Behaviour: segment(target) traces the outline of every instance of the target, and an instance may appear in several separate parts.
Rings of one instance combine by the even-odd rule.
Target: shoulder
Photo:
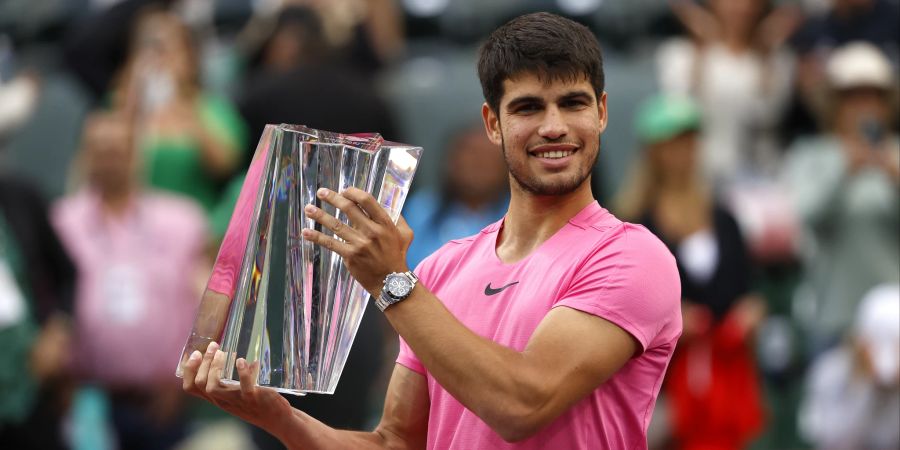
[[[816,359],[812,363],[807,376],[807,382],[810,388],[816,391],[823,391],[832,390],[844,385],[851,378],[854,369],[853,356],[851,351],[847,348],[843,346],[838,346],[823,353]]]
[[[788,161],[808,160],[813,159],[832,158],[836,155],[840,155],[841,150],[840,143],[836,138],[826,135],[818,135],[799,138],[790,145],[787,152]]]
[[[844,171],[845,161],[844,152],[839,141],[835,137],[822,135],[800,138],[791,145],[786,154],[786,173],[788,182],[799,177],[801,181],[810,181],[810,172],[822,175]]]
[[[142,208],[147,208],[148,212],[162,224],[176,228],[184,227],[191,228],[204,228],[206,223],[206,218],[202,209],[196,202],[189,198],[160,191],[148,190],[143,194],[141,202]]]
[[[6,174],[0,174],[0,200],[4,203],[17,203],[25,206],[40,207],[45,204],[45,198],[42,192],[29,180],[16,175]]]
[[[88,210],[96,203],[86,191],[82,190],[73,194],[65,196],[51,203],[49,209],[49,215],[52,223],[57,226],[66,225],[79,221],[79,218],[89,213]]]
[[[653,259],[665,264],[671,262],[674,268],[674,258],[665,244],[645,226],[622,221],[609,212],[598,205],[587,217],[576,217],[570,223],[583,230],[577,238],[578,242],[583,246],[591,249],[589,260],[607,256],[618,258],[628,256]]]
[[[582,239],[586,254],[574,269],[574,275],[566,296],[559,304],[575,308],[607,319],[626,330],[638,340],[644,350],[659,345],[667,345],[679,336],[681,331],[680,303],[681,299],[681,284],[675,259],[667,247],[653,234],[643,226],[606,218],[607,226],[593,228],[593,245],[588,245],[587,239]]]
[[[734,214],[726,207],[722,203],[717,201],[713,206],[713,218],[716,229],[723,228],[732,231],[736,230],[740,233],[740,227]]]
[[[677,278],[677,269],[675,259],[667,246],[655,235],[642,225],[625,222],[620,223],[605,230],[602,235],[597,236],[593,251],[587,261],[594,264],[605,262],[612,263],[621,275],[628,274],[638,277],[673,275]]]

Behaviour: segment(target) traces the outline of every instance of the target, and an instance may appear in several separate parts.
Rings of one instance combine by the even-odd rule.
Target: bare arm
[[[478,336],[455,319],[432,294],[423,287],[417,287],[412,297],[386,310],[387,317],[439,383],[452,395],[507,441],[515,441],[527,438],[539,431],[604,382],[626,363],[639,346],[629,334],[617,326],[599,317],[564,307],[552,309],[535,331],[524,350],[519,352]]]
[[[721,28],[719,23],[713,14],[707,9],[691,0],[670,0],[669,3],[674,14],[681,23],[694,38],[701,44],[707,44],[721,38]]]
[[[423,376],[399,365],[395,367],[386,398],[383,419],[374,432],[359,432],[333,429],[293,407],[275,390],[254,385],[259,368],[259,362],[249,365],[242,359],[238,359],[237,368],[241,381],[240,386],[226,385],[219,382],[225,362],[225,355],[214,342],[201,358],[200,352],[195,352],[185,364],[183,387],[185,391],[207,400],[226,411],[269,432],[291,449],[335,449],[339,448],[382,449],[402,449],[423,448],[425,444],[429,406],[426,381]]]
[[[212,176],[219,178],[226,177],[232,174],[239,164],[240,154],[233,144],[215,136],[213,130],[205,123],[197,106],[192,102],[185,102],[176,107],[183,119],[188,129],[199,145],[199,152],[204,169]]]
[[[507,441],[521,440],[534,434],[604,382],[625,364],[640,347],[629,333],[602,318],[568,308],[554,308],[541,322],[524,350],[519,352],[478,336],[462,325],[425,286],[418,285],[408,299],[386,310],[387,318],[441,385]],[[306,211],[310,217],[332,230],[344,240],[337,240],[308,229],[303,231],[304,238],[340,253],[354,277],[374,296],[380,293],[382,280],[390,272],[406,271],[405,253],[412,236],[404,221],[396,227],[371,196],[357,189],[351,189],[340,194],[322,189],[321,197],[347,214],[353,224],[352,229],[310,205]]]

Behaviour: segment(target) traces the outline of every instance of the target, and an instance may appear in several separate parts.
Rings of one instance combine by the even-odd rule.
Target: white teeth
[[[553,159],[562,158],[568,156],[575,152],[571,150],[567,150],[565,151],[553,151],[536,153],[536,157]]]

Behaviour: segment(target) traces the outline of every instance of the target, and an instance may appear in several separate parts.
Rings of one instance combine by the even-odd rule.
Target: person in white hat
[[[788,151],[785,169],[785,180],[792,202],[805,226],[805,238],[800,250],[805,264],[805,278],[797,298],[799,310],[806,312],[801,318],[811,336],[811,351],[818,352],[837,342],[849,326],[859,301],[870,288],[881,283],[900,281],[900,189],[900,147],[894,128],[896,121],[896,70],[880,50],[868,43],[852,43],[834,50],[826,68],[831,92],[830,131],[826,134],[797,141]]]
[[[801,433],[819,449],[895,449],[900,447],[900,385],[900,284],[885,284],[872,289],[862,300],[849,338],[844,344],[822,355],[813,365],[807,378],[807,392],[800,409],[799,423]]]

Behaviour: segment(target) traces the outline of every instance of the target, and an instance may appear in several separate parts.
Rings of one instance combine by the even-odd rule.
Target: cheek
[[[517,154],[521,152],[524,146],[523,141],[519,132],[515,127],[507,127],[502,130],[500,145],[504,154],[504,158],[516,158]]]
[[[581,117],[573,122],[573,127],[586,136],[600,136],[601,130],[600,117],[596,114],[592,114]]]

